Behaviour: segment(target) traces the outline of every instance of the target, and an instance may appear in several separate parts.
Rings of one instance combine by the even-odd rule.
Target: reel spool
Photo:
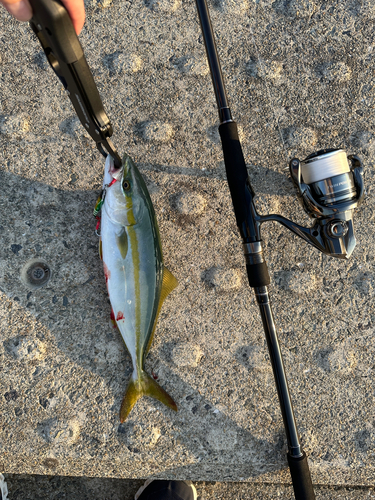
[[[305,211],[313,218],[317,219],[306,238],[306,230],[302,237],[325,253],[338,258],[348,258],[354,249],[356,242],[354,235],[353,220],[353,211],[357,207],[364,197],[363,168],[361,160],[355,155],[347,156],[345,150],[327,149],[312,154],[302,161],[296,158],[292,159],[289,166],[292,180],[298,191],[299,200]]]
[[[355,199],[357,195],[357,191],[355,186],[352,172],[351,172],[347,156],[344,150],[338,150],[323,154],[323,155],[316,153],[310,156],[301,162],[301,174],[303,182],[309,185],[313,195],[319,203],[325,206],[332,204]]]

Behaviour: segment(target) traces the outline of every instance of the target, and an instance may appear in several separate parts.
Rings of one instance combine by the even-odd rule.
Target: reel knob
[[[346,222],[347,221],[338,220],[336,221],[331,221],[328,225],[328,226],[327,230],[330,237],[339,239],[347,234],[348,230],[348,226]]]

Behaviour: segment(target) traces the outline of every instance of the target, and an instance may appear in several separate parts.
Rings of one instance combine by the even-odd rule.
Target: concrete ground
[[[194,3],[189,0],[88,0],[86,24],[80,38],[114,130],[113,140],[120,153],[128,152],[137,163],[150,191],[160,227],[165,263],[180,282],[163,306],[145,367],[178,403],[176,414],[155,401],[142,398],[122,425],[117,414],[133,367],[119,333],[109,324],[110,311],[92,212],[102,184],[104,161],[78,120],[63,88],[49,67],[30,28],[0,11],[0,215],[0,471],[7,475],[11,498],[63,498],[70,493],[77,498],[103,498],[102,485],[117,499],[131,496],[143,477],[197,480],[201,497],[292,498],[283,425],[259,313],[245,273],[242,252],[225,177],[216,106]],[[262,232],[271,278],[270,292],[299,429],[319,498],[371,498],[375,484],[374,343],[374,151],[374,3],[367,0],[256,0],[216,0],[209,3],[232,110],[238,124],[259,213],[280,213],[307,227],[312,223],[299,205],[286,168],[291,157],[303,158],[320,148],[339,147],[363,157],[367,198],[354,214],[357,246],[348,261],[335,260],[320,254],[275,223],[265,224]],[[27,269],[38,261],[50,279],[38,290],[27,281]]]

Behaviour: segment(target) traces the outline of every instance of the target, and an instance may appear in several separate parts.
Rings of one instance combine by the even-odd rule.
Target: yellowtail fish
[[[111,157],[107,156],[103,187],[104,199],[101,209],[101,254],[106,282],[112,309],[112,315],[122,336],[132,360],[134,370],[126,391],[120,410],[120,422],[125,420],[138,399],[142,396],[149,396],[160,401],[177,412],[177,407],[174,401],[160,385],[144,371],[144,362],[151,345],[159,313],[164,299],[178,284],[177,280],[163,264],[162,251],[158,227],[152,202],[144,181],[138,169],[129,156],[125,155],[121,169],[115,169]]]

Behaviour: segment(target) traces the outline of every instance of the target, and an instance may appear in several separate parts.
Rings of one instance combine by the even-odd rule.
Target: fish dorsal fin
[[[168,269],[167,267],[164,267],[163,271],[162,286],[161,294],[159,304],[159,308],[161,308],[162,304],[171,291],[172,291],[177,287],[178,283],[178,281],[174,276]]]
[[[171,291],[176,288],[178,284],[178,280],[174,276],[165,266],[163,269],[162,287],[158,307],[155,318],[152,332],[145,351],[146,356],[151,346],[159,314],[163,303],[166,298]]]
[[[120,232],[116,235],[116,240],[117,246],[120,252],[123,259],[125,259],[128,251],[128,238],[126,232],[124,228],[122,228]]]

